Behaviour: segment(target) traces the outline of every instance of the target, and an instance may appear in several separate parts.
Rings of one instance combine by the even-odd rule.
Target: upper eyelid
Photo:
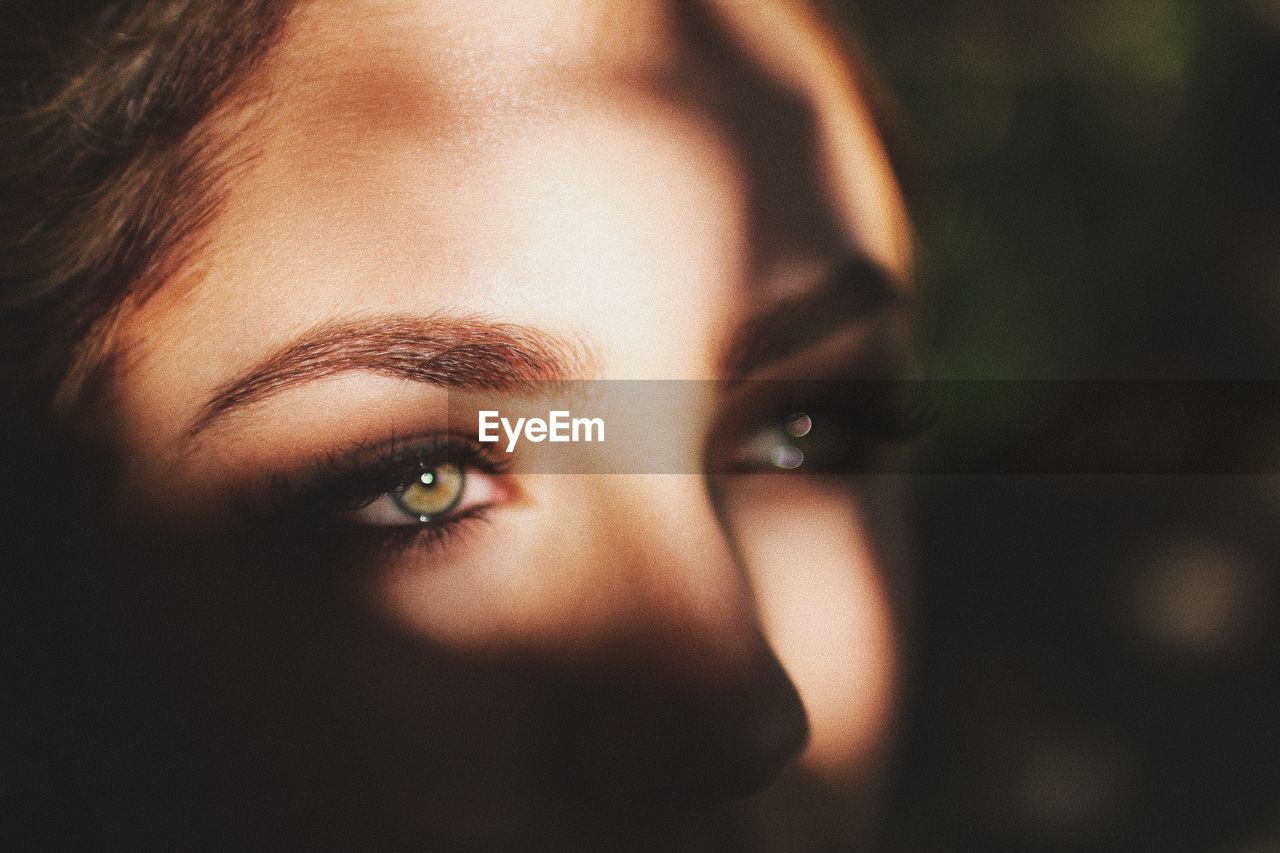
[[[465,440],[464,436],[456,436],[451,433],[437,431],[405,436],[393,434],[387,438],[374,441],[360,440],[353,442],[345,449],[327,453],[314,464],[328,466],[341,466],[354,468],[409,454],[453,438]]]
[[[361,444],[350,450],[322,457],[297,470],[269,475],[264,489],[249,487],[247,505],[262,508],[251,515],[275,517],[297,514],[304,516],[342,510],[338,498],[353,497],[376,499],[381,493],[401,484],[392,482],[396,474],[404,473],[417,457],[434,449],[458,448],[465,443],[465,464],[475,466],[483,457],[480,446],[475,442],[457,435],[435,433],[411,438],[392,438],[372,444]],[[495,460],[486,467],[491,473],[503,474],[503,462]],[[361,505],[353,502],[349,509]]]
[[[462,447],[468,448],[468,454],[482,455],[485,447],[468,436],[455,433],[434,432],[410,437],[393,437],[373,443],[359,443],[347,450],[328,454],[310,466],[316,473],[344,471],[356,474],[367,469],[408,463],[418,455],[433,450]]]
[[[718,444],[740,440],[762,429],[781,424],[789,415],[799,412],[835,414],[838,421],[846,425],[891,426],[890,432],[906,432],[909,438],[915,434],[919,411],[922,407],[925,415],[933,411],[921,383],[900,379],[852,379],[848,380],[759,380],[734,384],[721,407],[726,414],[716,420],[712,435],[724,437]],[[905,429],[896,429],[906,421]]]

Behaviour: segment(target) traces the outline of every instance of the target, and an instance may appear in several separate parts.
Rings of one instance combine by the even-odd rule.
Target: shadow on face
[[[882,737],[893,691],[893,630],[883,572],[896,547],[872,517],[893,491],[878,480],[812,472],[801,464],[808,448],[870,442],[845,382],[891,371],[904,342],[906,249],[900,202],[848,67],[807,8],[787,4],[648,3],[614,15],[557,3],[491,4],[471,15],[426,2],[303,5],[258,79],[251,121],[234,121],[248,155],[192,269],[125,320],[111,390],[115,509],[91,552],[66,557],[93,577],[93,617],[70,632],[92,650],[84,669],[107,677],[85,689],[106,711],[74,714],[106,749],[105,773],[85,796],[107,827],[142,824],[167,839],[228,837],[228,843],[321,847],[393,846],[480,850],[745,849],[728,803],[764,788],[803,748],[813,719],[807,769],[840,784],[858,777]],[[497,460],[475,437],[477,412],[516,408],[535,386],[562,390],[576,382],[688,382],[689,396],[622,416],[662,420],[679,464],[636,473],[540,473],[530,449]],[[801,378],[831,381],[823,400],[795,395]]]
[[[461,651],[405,631],[365,600],[346,565],[297,542],[256,534],[232,542],[208,540],[122,545],[129,567],[117,573],[118,617],[127,618],[128,632],[107,628],[111,646],[95,652],[95,667],[110,662],[112,673],[90,716],[116,759],[105,800],[129,811],[114,818],[127,826],[145,813],[152,832],[242,843],[345,847],[369,843],[461,849],[588,849],[634,842],[639,849],[673,844],[697,812],[758,786],[794,753],[804,736],[804,718],[793,689],[764,643],[718,674],[689,665],[690,646],[676,633],[621,634],[590,657],[572,661],[520,648]]]

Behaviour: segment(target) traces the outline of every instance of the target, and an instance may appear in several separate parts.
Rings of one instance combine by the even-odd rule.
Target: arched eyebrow
[[[779,300],[759,312],[748,315],[731,337],[721,359],[725,375],[731,377],[748,377],[764,369],[801,353],[851,324],[863,322],[893,310],[911,310],[913,306],[912,290],[877,263],[862,256],[852,256],[833,268],[811,288],[800,294]]]
[[[220,387],[203,406],[186,433],[192,439],[230,412],[242,409],[292,387],[353,370],[465,390],[528,390],[541,383],[594,378],[600,368],[586,343],[529,326],[462,317],[393,315],[378,317],[328,321],[311,328]]]

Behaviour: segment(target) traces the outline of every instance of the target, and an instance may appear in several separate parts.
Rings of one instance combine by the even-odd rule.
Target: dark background
[[[1280,456],[1274,410],[1248,410],[1249,451],[1241,456],[1240,381],[1280,377],[1280,1],[1098,0],[1062,4],[1014,0],[844,0],[843,5],[898,105],[905,134],[924,297],[922,373],[930,378],[1015,381],[952,384],[915,456],[919,544],[901,766],[893,788],[886,848],[905,851],[1144,850],[1240,852],[1280,850]],[[1150,400],[1154,378],[1176,380]],[[1062,385],[1058,379],[1131,381]]]

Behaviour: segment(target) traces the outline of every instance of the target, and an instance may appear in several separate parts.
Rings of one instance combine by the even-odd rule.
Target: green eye
[[[397,506],[405,513],[424,523],[450,512],[459,502],[465,490],[466,476],[463,468],[455,464],[443,463],[424,471],[413,481],[394,490],[390,495]]]

